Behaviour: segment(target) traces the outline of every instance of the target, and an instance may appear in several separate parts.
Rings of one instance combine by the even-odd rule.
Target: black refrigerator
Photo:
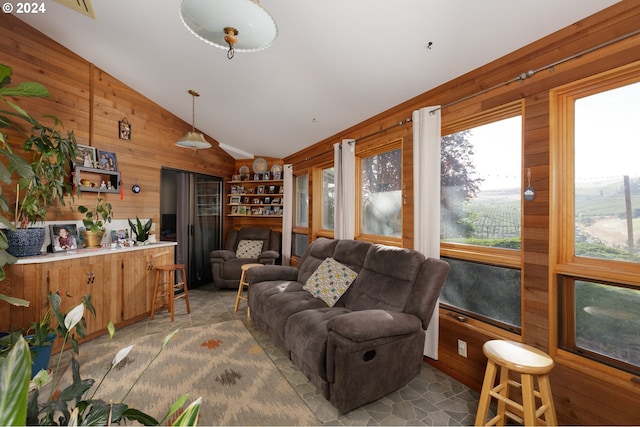
[[[212,281],[209,253],[222,247],[222,216],[223,178],[167,168],[163,168],[161,180],[161,240],[172,240],[177,242],[176,253],[176,263],[184,263],[186,267],[188,287],[192,288],[211,283]]]

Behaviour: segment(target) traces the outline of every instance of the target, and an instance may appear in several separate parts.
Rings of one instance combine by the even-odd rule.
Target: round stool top
[[[544,352],[534,347],[519,342],[504,340],[489,340],[483,346],[483,351],[486,356],[497,364],[508,368],[515,371],[527,374],[545,374],[551,371],[554,365],[553,360]]]
[[[244,272],[245,271],[253,267],[264,266],[264,264],[258,263],[248,263],[250,264],[245,264],[241,266],[241,268]]]
[[[184,269],[185,268],[185,264],[173,264],[169,265],[164,265],[156,266],[154,267],[158,270],[169,271],[173,270]]]

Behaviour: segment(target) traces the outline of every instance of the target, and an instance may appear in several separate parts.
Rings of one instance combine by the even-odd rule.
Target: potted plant
[[[152,221],[151,217],[144,225],[141,221],[137,215],[136,218],[136,223],[134,224],[131,219],[127,219],[132,230],[136,237],[136,241],[139,244],[144,244],[148,243],[149,237],[149,232],[152,225]]]
[[[62,126],[60,119],[54,116],[44,116],[53,121],[53,126],[42,124],[13,102],[11,97],[49,97],[49,91],[41,84],[34,82],[24,82],[16,86],[10,86],[12,69],[5,65],[0,64],[0,100],[9,108],[0,110],[0,128],[5,128],[25,139],[22,145],[28,159],[20,160],[21,156],[15,155],[7,141],[7,136],[2,134],[3,153],[9,162],[8,167],[0,176],[4,182],[10,183],[14,172],[19,176],[16,186],[16,196],[13,224],[3,217],[0,219],[7,227],[6,235],[8,252],[15,256],[39,255],[45,236],[45,227],[28,227],[45,220],[48,209],[53,206],[65,205],[65,195],[73,195],[73,188],[69,179],[69,165],[74,163],[77,150],[77,142],[72,131],[62,132],[58,128]],[[3,210],[7,211],[8,206],[5,200],[0,200]],[[4,235],[0,244],[0,249],[4,241]]]
[[[100,247],[105,230],[104,223],[111,222],[112,216],[112,205],[101,198],[99,192],[98,194],[95,207],[91,210],[85,206],[78,206],[78,211],[86,216],[82,221],[86,229],[82,231],[83,238],[86,246],[89,247]]]
[[[26,333],[25,338],[31,350],[33,363],[32,364],[32,370],[31,379],[42,369],[46,370],[49,365],[53,343],[56,337],[56,331],[51,324],[52,317],[50,308],[48,308],[40,320],[31,322],[30,326]]]

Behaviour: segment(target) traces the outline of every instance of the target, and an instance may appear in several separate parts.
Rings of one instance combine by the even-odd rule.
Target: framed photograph
[[[129,238],[129,230],[127,229],[122,229],[118,230],[111,230],[111,242],[113,243],[117,243],[121,241],[128,240]]]
[[[269,186],[268,187],[268,194],[275,194],[276,192],[276,187],[275,185],[271,185]]]
[[[238,213],[238,211],[239,207],[237,206],[233,206],[231,209],[231,215],[237,215]]]
[[[78,232],[76,224],[56,224],[49,226],[51,239],[52,248],[53,252],[62,252],[79,248],[78,247]]]
[[[96,150],[94,147],[78,144],[77,147],[78,147],[77,154],[75,161],[76,165],[86,167],[92,168],[96,168]]]
[[[269,197],[265,197],[263,200],[264,204],[270,204],[271,202],[271,198]]]
[[[123,118],[119,123],[119,139],[127,140],[131,140],[131,126],[126,118]]]
[[[270,177],[270,172],[267,172],[263,173],[262,179],[264,180],[268,180],[272,179]]]
[[[241,179],[241,175],[237,174],[236,175],[232,175],[232,181],[240,181]]]
[[[105,170],[113,171],[117,171],[117,164],[116,157],[115,153],[107,151],[102,150],[98,150],[98,158],[99,168]]]
[[[241,197],[239,196],[231,196],[230,199],[230,204],[239,204],[241,201]]]
[[[254,175],[254,180],[256,181],[261,180],[262,174],[256,173]]]
[[[264,194],[265,192],[265,186],[263,185],[259,185],[257,188],[257,194]]]

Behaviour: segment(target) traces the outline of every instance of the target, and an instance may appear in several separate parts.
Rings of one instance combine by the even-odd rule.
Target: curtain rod
[[[435,112],[484,94],[496,89],[503,87],[515,82],[524,82],[527,78],[531,78],[537,73],[548,69],[552,69],[556,66],[608,46],[636,35],[640,34],[640,29],[590,48],[537,69],[524,72],[517,76],[507,81],[500,83],[467,96],[451,102],[429,111],[430,114],[434,114]],[[412,121],[411,117],[404,120],[402,120],[395,125],[377,131],[353,140],[356,142],[387,131],[396,127],[401,126]],[[305,158],[303,161],[307,161],[326,154],[329,152],[324,152],[313,156]]]
[[[515,82],[523,82],[528,78],[532,77],[537,73],[549,69],[553,70],[554,67],[605,47],[634,36],[640,34],[640,29],[603,43],[580,52],[537,69],[524,72],[517,76],[507,81],[498,84],[475,93],[451,102],[429,111],[430,114],[434,114],[435,112],[473,98],[491,91],[508,85]]]

